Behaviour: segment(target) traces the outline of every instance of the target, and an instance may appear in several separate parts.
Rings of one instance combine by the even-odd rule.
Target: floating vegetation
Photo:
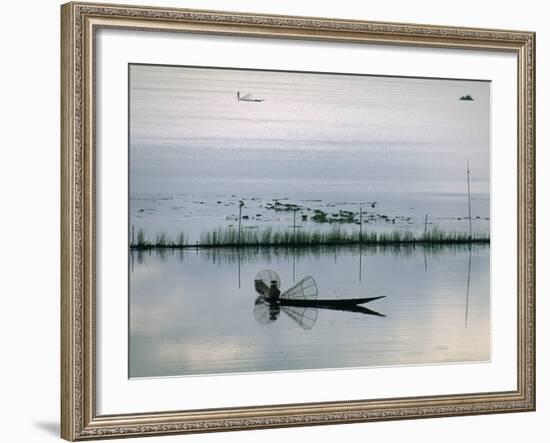
[[[266,210],[267,209],[278,211],[286,211],[284,212],[296,211],[302,209],[302,206],[296,204],[290,203],[281,203],[281,201],[279,200],[285,200],[287,199],[273,199],[274,203],[269,202],[265,206]]]
[[[148,240],[141,228],[137,234],[137,241],[130,244],[130,248],[135,249],[213,247],[308,247],[334,245],[355,245],[359,244],[372,245],[417,244],[456,244],[489,243],[490,239],[488,235],[476,233],[471,237],[465,232],[450,232],[434,227],[420,235],[408,230],[396,230],[384,232],[366,231],[351,231],[337,227],[324,231],[318,230],[274,229],[270,226],[260,229],[238,230],[234,228],[221,228],[203,233],[195,244],[191,244],[183,233],[178,234],[175,240],[168,238],[165,233],[157,234],[154,240]]]
[[[314,214],[311,218],[314,222],[321,223],[325,223],[329,222],[329,220],[326,213],[324,211],[317,209],[314,210]]]
[[[265,206],[266,209],[283,212],[295,212],[299,211],[299,215],[303,221],[311,220],[313,222],[323,224],[328,223],[351,224],[360,224],[361,212],[356,212],[342,209],[337,212],[328,212],[321,209],[313,209],[313,216],[303,213],[308,211],[311,212],[312,208],[308,208],[292,203],[282,203],[278,201],[274,201],[274,203],[267,203]],[[365,210],[362,214],[363,218],[362,222],[365,223],[379,222],[395,224],[398,223],[410,223],[411,218],[404,216],[391,216],[374,213],[367,213]],[[369,203],[374,208],[377,202]],[[327,205],[327,207],[335,207],[335,205]]]

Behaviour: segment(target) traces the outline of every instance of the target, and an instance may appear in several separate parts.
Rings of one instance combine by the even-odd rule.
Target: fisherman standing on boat
[[[277,280],[273,280],[269,283],[271,283],[269,290],[268,299],[269,302],[274,302],[279,300],[279,295],[280,297],[281,292],[278,287],[278,283]]]

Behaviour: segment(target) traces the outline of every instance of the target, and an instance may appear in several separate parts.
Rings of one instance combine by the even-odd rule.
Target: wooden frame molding
[[[61,190],[61,268],[61,350],[61,436],[69,441],[101,438],[250,429],[481,414],[535,410],[535,34],[530,32],[371,22],[334,19],[260,15],[256,14],[81,3],[77,2],[61,6],[61,77],[62,83],[61,112]],[[94,35],[99,28],[313,40],[505,51],[516,54],[518,62],[518,315],[518,378],[516,391],[422,397],[263,406],[108,416],[97,416],[95,405],[95,177],[94,162],[95,148],[94,125],[95,114]]]

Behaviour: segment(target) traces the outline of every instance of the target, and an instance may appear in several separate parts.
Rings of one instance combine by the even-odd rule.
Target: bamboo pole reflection
[[[359,282],[363,281],[362,280],[362,246],[360,243],[359,248]]]
[[[293,282],[295,282],[296,274],[296,248],[294,248],[293,251]]]
[[[241,286],[241,253],[239,249],[237,252],[238,274],[238,287],[240,290]]]
[[[424,263],[424,268],[426,273],[428,269],[427,262],[427,253],[426,246],[423,246]]]
[[[465,320],[465,327],[467,327],[468,319],[469,301],[470,287],[471,273],[472,251],[470,246],[469,248],[468,270],[467,277],[467,282],[466,299]]]

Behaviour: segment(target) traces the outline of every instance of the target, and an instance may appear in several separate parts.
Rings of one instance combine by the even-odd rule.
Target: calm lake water
[[[486,361],[490,359],[490,337],[489,246],[475,245],[470,249],[466,246],[438,247],[352,247],[294,251],[285,249],[246,250],[214,249],[130,252],[130,329],[129,340],[131,377],[167,376],[289,370]],[[254,289],[254,276],[263,269],[272,269],[280,275],[282,291],[308,274],[316,280],[320,298],[387,297],[365,305],[384,316],[320,309],[307,315],[315,321],[306,328],[284,311],[266,324],[256,319],[254,308],[257,295]]]
[[[470,229],[467,168],[469,162],[472,221],[472,233],[490,237],[490,81],[386,77],[163,66],[131,65],[129,71],[129,243],[163,243],[165,238],[194,246],[213,231],[233,234],[241,221],[242,232],[345,230],[349,232],[412,231],[416,237],[431,229],[467,235]],[[140,377],[487,361],[490,357],[490,245],[471,246],[407,247],[347,247],[308,249],[196,248],[177,250],[130,250],[130,287],[129,376]],[[308,274],[316,281],[320,300],[386,296],[367,305],[371,313],[316,309],[269,309],[268,305],[257,304],[253,277],[266,268],[279,273],[283,292]],[[256,101],[238,100],[249,93]]]
[[[239,201],[243,201],[243,229],[286,229],[293,225],[293,213],[271,211],[268,205],[276,200],[298,205],[299,229],[331,229],[330,224],[315,223],[310,218],[315,209],[331,214],[343,210],[370,215],[366,229],[423,231],[426,213],[429,217],[429,226],[464,233],[469,229],[466,169],[467,160],[470,165],[471,202],[474,231],[488,236],[490,225],[490,82],[480,81],[385,77],[132,65],[130,71],[130,223],[136,232],[142,228],[150,241],[163,232],[174,239],[181,231],[192,245],[208,230],[234,228],[238,219]],[[235,97],[238,91],[262,98],[264,102],[241,102]],[[460,100],[466,93],[474,96],[473,102]]]

